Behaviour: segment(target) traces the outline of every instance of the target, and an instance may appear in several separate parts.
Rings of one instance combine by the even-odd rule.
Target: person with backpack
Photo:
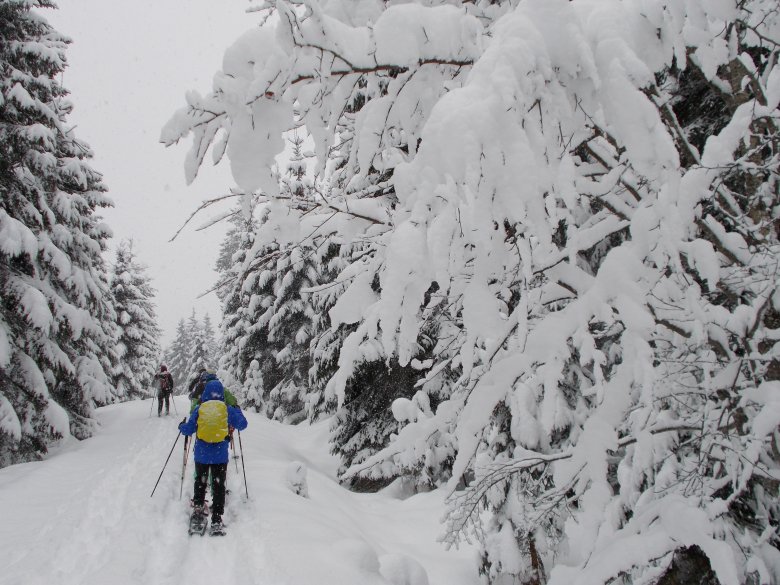
[[[188,396],[191,405],[190,409],[190,413],[194,412],[195,407],[199,404],[201,396],[205,387],[206,382],[212,379],[217,379],[216,375],[209,373],[206,368],[201,368],[196,376],[189,382],[188,391]]]
[[[203,374],[207,373],[207,369],[205,367],[201,367],[196,375],[192,377],[188,384],[188,395],[192,395],[193,392],[201,380]]]
[[[168,371],[166,365],[162,364],[159,372],[155,374],[154,382],[157,387],[158,409],[158,417],[162,416],[163,403],[165,403],[165,414],[168,415],[170,408],[170,400],[174,387],[174,381],[172,375]]]
[[[194,380],[190,382],[190,390],[188,396],[191,403],[190,414],[200,403],[204,388],[206,383],[217,378],[213,371],[209,371],[203,368],[196,384]],[[224,388],[224,401],[229,406],[239,407],[237,399],[227,388]]]
[[[243,431],[248,425],[246,418],[238,407],[226,405],[223,385],[217,378],[206,382],[200,403],[191,414],[189,420],[179,425],[179,431],[186,436],[196,435],[194,450],[195,470],[194,494],[193,503],[194,507],[190,527],[191,532],[200,530],[205,533],[206,514],[205,507],[205,498],[210,473],[213,482],[211,528],[211,535],[224,535],[224,527],[222,521],[225,499],[225,480],[229,459],[228,448],[230,427]]]

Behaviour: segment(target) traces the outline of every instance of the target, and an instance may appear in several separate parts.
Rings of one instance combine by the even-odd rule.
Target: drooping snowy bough
[[[269,17],[230,48],[210,96],[192,95],[162,134],[169,144],[191,133],[195,139],[187,167],[192,179],[211,145],[217,160],[226,151],[238,186],[261,199],[279,196],[273,160],[283,149],[282,133],[301,122],[314,140],[321,189],[286,209],[306,226],[318,216],[320,234],[367,250],[333,279],[339,297],[329,306],[330,329],[350,324],[324,393],[341,406],[355,368],[371,356],[419,370],[418,393],[393,405],[399,428],[374,454],[355,460],[344,476],[373,478],[414,475],[422,485],[448,483],[452,496],[445,541],[478,535],[483,551],[483,572],[490,583],[661,583],[683,564],[704,560],[720,584],[769,583],[780,579],[778,524],[780,389],[780,338],[778,158],[780,15],[775,1],[537,0],[440,4],[325,1],[278,2],[262,7]]]

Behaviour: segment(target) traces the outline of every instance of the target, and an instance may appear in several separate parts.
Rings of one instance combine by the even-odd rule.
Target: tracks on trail
[[[179,439],[153,498],[148,497],[176,437],[179,417],[148,417],[148,403],[140,402],[132,407],[132,416],[125,410],[109,410],[102,418],[103,428],[99,436],[77,444],[49,461],[33,464],[39,466],[19,479],[31,505],[43,499],[36,527],[22,525],[27,539],[36,544],[8,560],[0,578],[1,585],[86,585],[125,584],[164,585],[234,582],[259,583],[263,570],[262,544],[257,540],[259,527],[250,517],[252,504],[241,502],[238,495],[228,500],[225,517],[229,535],[220,538],[188,537],[187,526],[193,478],[192,454],[186,470],[184,496],[179,500],[183,442]],[[242,493],[236,477],[229,472],[228,486],[234,495]],[[5,510],[14,503],[4,501],[0,494],[0,505]],[[13,524],[25,522],[20,511]]]

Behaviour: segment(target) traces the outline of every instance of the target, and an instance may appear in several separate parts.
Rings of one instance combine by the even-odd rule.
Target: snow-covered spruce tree
[[[208,313],[204,317],[202,325],[209,356],[208,362],[213,369],[218,362],[219,351],[218,350],[218,342],[215,335],[214,328]]]
[[[336,408],[334,397],[326,393],[327,384],[337,370],[341,346],[346,336],[354,330],[354,324],[343,324],[335,328],[331,326],[330,310],[347,287],[350,281],[349,275],[344,279],[339,279],[339,275],[349,266],[353,247],[340,244],[338,240],[331,237],[319,247],[319,285],[310,289],[310,299],[314,313],[312,324],[312,337],[309,348],[310,364],[308,375],[307,418],[311,421],[315,421],[334,412]]]
[[[316,272],[310,259],[309,251],[298,246],[283,250],[272,233],[274,222],[272,213],[258,231],[252,253],[247,256],[247,266],[257,266],[246,270],[242,289],[247,302],[242,311],[244,334],[239,342],[238,379],[246,380],[250,364],[256,359],[259,364],[263,387],[261,403],[254,405],[267,416],[281,420],[303,411],[303,397],[308,371],[308,349],[312,311],[308,300],[302,297],[300,288],[316,284]]]
[[[175,386],[175,390],[181,390],[187,384],[190,373],[187,369],[189,357],[190,338],[185,320],[183,318],[178,321],[175,338],[165,352],[163,360],[174,379]]]
[[[271,350],[268,358],[259,362],[264,386],[263,409],[269,417],[295,423],[306,417],[305,408],[310,360],[309,346],[312,335],[312,323],[315,317],[310,295],[306,290],[319,283],[316,250],[317,233],[311,242],[290,241],[286,226],[291,220],[301,224],[297,214],[309,211],[313,185],[307,175],[306,162],[302,150],[303,139],[296,130],[288,139],[293,149],[285,173],[281,178],[281,196],[290,203],[281,215],[273,207],[258,231],[257,239],[279,247],[280,254],[267,265],[276,277],[273,286],[273,301],[261,317],[266,324],[267,347]]]
[[[112,373],[113,382],[121,398],[130,399],[148,396],[151,390],[151,382],[157,368],[159,356],[159,338],[161,331],[157,324],[155,308],[153,301],[155,293],[145,267],[137,262],[133,251],[132,240],[125,240],[119,244],[110,282],[110,288],[114,304],[118,333],[116,340],[119,363]]]
[[[310,348],[312,363],[309,374],[310,385],[308,410],[312,419],[325,414],[336,413],[331,422],[331,451],[343,461],[338,474],[343,475],[350,467],[363,461],[387,445],[391,436],[399,427],[391,406],[396,399],[407,400],[414,397],[416,383],[422,378],[418,359],[405,366],[400,365],[395,357],[388,355],[379,342],[351,335],[356,331],[364,309],[376,300],[381,292],[378,287],[375,248],[371,245],[331,245],[341,252],[329,260],[325,257],[320,265],[329,268],[323,272],[322,284],[313,288],[314,307],[318,318],[314,322],[316,334]],[[346,482],[355,490],[374,490],[392,481],[400,472],[380,478],[346,478]],[[344,398],[340,402],[333,391],[333,380],[337,374],[344,379]],[[424,352],[431,349],[432,344],[421,341],[418,357],[423,359]],[[345,368],[342,354],[349,358],[349,366]]]
[[[220,366],[233,379],[244,385],[247,381],[251,362],[256,359],[260,363],[272,360],[271,350],[267,346],[267,323],[259,320],[273,301],[274,274],[269,267],[278,255],[278,248],[275,244],[267,245],[256,238],[255,220],[261,226],[267,219],[268,209],[262,206],[257,209],[258,216],[256,220],[250,217],[247,221],[247,229],[241,239],[242,243],[233,256],[235,264],[220,275],[221,293],[223,297],[223,319],[221,325],[223,351]],[[251,397],[242,389],[244,406],[261,410],[261,404],[254,399],[257,392],[253,392]]]
[[[96,212],[111,205],[100,177],[86,162],[92,156],[87,146],[75,138],[65,119],[72,108],[58,79],[66,65],[65,52],[68,41],[48,24],[39,10],[54,7],[48,0],[11,1],[0,1],[0,282],[2,300],[0,316],[0,466],[41,457],[55,439],[71,434],[79,438],[90,435],[93,405],[112,401],[115,393],[105,369],[112,363],[110,339],[113,315],[108,299],[106,268],[102,257],[109,231]]]
[[[188,380],[203,368],[208,369],[214,369],[213,356],[211,352],[211,343],[206,333],[202,322],[197,317],[195,310],[193,308],[190,318],[187,320],[186,327],[188,342],[187,351],[187,361],[184,369],[185,375],[185,380]]]
[[[113,297],[110,290],[110,277],[109,272],[110,268],[108,266],[98,275],[99,289],[106,291],[102,301],[102,311],[99,322],[101,332],[89,342],[90,350],[99,362],[102,369],[111,385],[109,394],[101,394],[93,399],[94,406],[103,406],[124,398],[113,383],[111,373],[115,371],[119,365],[118,346],[116,342],[119,336],[119,329],[117,325]]]
[[[241,272],[247,251],[251,249],[254,236],[253,199],[248,197],[242,200],[247,205],[238,205],[228,220],[232,225],[220,246],[220,251],[215,268],[219,275],[215,290],[222,305],[222,319],[219,326],[220,336],[218,371],[223,383],[227,383],[240,400],[241,404],[245,405],[245,392],[237,375],[237,358],[238,352],[237,341],[244,333],[244,323],[239,314],[242,310],[242,301],[245,296],[240,290],[243,280]]]
[[[253,204],[252,208],[257,210],[258,217],[247,223],[242,245],[232,245],[235,265],[224,270],[221,277],[224,316],[222,325],[225,353],[220,366],[234,379],[250,385],[250,366],[256,361],[259,369],[256,375],[252,375],[251,389],[245,387],[247,404],[263,412],[268,416],[286,420],[298,419],[302,416],[308,372],[309,354],[308,350],[313,312],[307,295],[301,293],[301,289],[317,283],[317,273],[310,247],[290,246],[288,234],[292,224],[296,233],[303,192],[289,190],[295,185],[291,182],[285,191],[288,202],[297,197],[299,203],[294,206],[269,206],[267,201]]]
[[[246,375],[246,380],[243,386],[243,398],[250,404],[262,404],[263,391],[264,385],[259,363],[257,360],[252,360]]]
[[[371,346],[405,366],[421,354],[420,337],[435,303],[442,304],[436,319],[451,319],[453,346],[437,343],[423,389],[444,372],[456,379],[439,390],[442,401],[428,412],[423,396],[394,403],[397,418],[407,422],[387,448],[353,466],[347,476],[381,479],[434,461],[449,469],[453,508],[447,532],[450,542],[474,529],[483,547],[483,575],[491,583],[666,583],[684,565],[704,564],[722,584],[780,581],[778,554],[778,352],[778,131],[780,18],[775,1],[755,0],[713,2],[644,0],[531,0],[502,4],[479,2],[436,6],[409,3],[387,7],[365,1],[347,17],[336,0],[292,6],[279,0],[271,7],[280,17],[247,34],[229,51],[212,95],[192,98],[165,131],[170,142],[192,131],[197,164],[220,129],[230,128],[226,146],[235,178],[244,191],[278,192],[270,170],[283,145],[280,134],[293,126],[293,103],[314,138],[319,170],[351,177],[319,205],[365,219],[372,227],[343,233],[376,244],[373,278],[353,280],[334,306],[335,313],[360,304],[362,315],[342,346],[328,389],[343,406],[349,381]],[[396,202],[366,196],[374,170],[387,171]],[[355,113],[349,109],[360,91],[367,102]]]
[[[276,272],[275,301],[269,309],[268,330],[268,340],[276,350],[273,358],[275,363],[267,363],[268,367],[261,366],[264,381],[268,379],[268,371],[272,369],[279,372],[279,381],[272,387],[267,385],[268,394],[264,401],[266,412],[275,419],[293,422],[305,418],[304,406],[306,402],[308,375],[310,364],[309,346],[312,334],[312,324],[314,313],[309,294],[301,291],[318,284],[318,274],[311,248],[300,246],[295,246],[277,260],[275,267]]]
[[[308,207],[311,200],[313,187],[311,179],[307,174],[307,170],[306,157],[303,152],[303,147],[304,139],[296,128],[287,139],[292,147],[292,151],[286,168],[286,172],[282,179],[281,191],[282,197],[289,196],[293,204],[303,205],[304,207]]]
[[[231,225],[221,243],[218,257],[214,268],[220,276],[214,290],[219,298],[224,304],[227,297],[232,291],[236,281],[239,277],[236,273],[236,268],[241,266],[246,255],[246,251],[251,248],[256,228],[254,213],[256,206],[255,198],[242,196],[241,201],[226,218]]]

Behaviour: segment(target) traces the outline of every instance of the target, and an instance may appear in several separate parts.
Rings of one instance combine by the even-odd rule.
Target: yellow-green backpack
[[[212,400],[204,402],[200,405],[197,425],[197,438],[209,443],[218,443],[224,441],[228,435],[228,426],[227,405],[223,402],[219,400]]]

